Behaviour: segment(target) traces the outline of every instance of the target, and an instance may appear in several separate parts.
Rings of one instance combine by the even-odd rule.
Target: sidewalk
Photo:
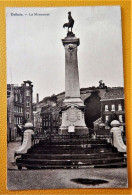
[[[14,151],[19,148],[17,147],[20,147],[21,143],[21,142],[19,139],[17,142],[11,142],[7,144],[7,169],[17,169],[17,166],[13,166],[13,164],[11,163],[15,162],[14,155]]]

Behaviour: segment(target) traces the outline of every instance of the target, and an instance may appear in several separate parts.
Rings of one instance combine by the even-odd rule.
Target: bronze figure
[[[71,12],[68,12],[68,18],[69,22],[64,24],[63,27],[63,28],[67,27],[68,28],[68,32],[72,32],[72,29],[74,24],[74,20],[71,15]],[[69,28],[71,28],[71,31],[69,31]]]

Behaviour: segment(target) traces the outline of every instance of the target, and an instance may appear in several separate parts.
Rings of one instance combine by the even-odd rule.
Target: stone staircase
[[[53,138],[52,140],[50,139],[41,140],[36,144],[31,147],[26,154],[22,154],[21,157],[16,158],[16,164],[18,167],[18,169],[22,169],[22,167],[25,167],[29,169],[48,168],[84,168],[93,166],[94,167],[125,167],[127,163],[126,162],[126,158],[124,157],[124,153],[118,152],[116,148],[114,148],[109,142],[108,144],[106,140],[94,139],[88,139],[78,138],[80,139],[74,138],[70,138],[66,139],[66,140]]]

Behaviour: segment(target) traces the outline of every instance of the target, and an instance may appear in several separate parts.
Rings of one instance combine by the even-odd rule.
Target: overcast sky
[[[7,40],[6,38],[7,50],[7,83],[20,84],[25,80],[32,80],[34,87],[34,99],[38,92],[40,95],[40,100],[47,96],[59,93],[65,90],[65,51],[61,41],[66,35],[67,29],[62,28],[64,23],[68,22],[68,12],[70,10],[75,21],[73,31],[78,39],[80,37],[80,45],[78,48],[78,60],[80,83],[80,87],[98,86],[99,80],[103,80],[107,86],[123,86],[123,71],[122,48],[121,12],[119,6],[95,6],[93,7],[72,7],[50,8],[6,8],[6,32]],[[34,13],[43,14],[48,14],[41,16],[34,16]],[[23,14],[23,16],[15,16],[16,12],[18,14]]]

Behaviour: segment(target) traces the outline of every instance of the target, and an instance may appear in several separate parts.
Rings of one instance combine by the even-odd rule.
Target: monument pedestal
[[[79,76],[78,69],[77,50],[77,46],[79,46],[80,42],[78,38],[76,38],[74,34],[72,32],[66,35],[68,36],[64,39],[62,41],[65,48],[65,100],[63,101],[62,112],[62,122],[61,126],[59,130],[59,134],[67,134],[71,133],[80,134],[86,134],[88,133],[88,129],[86,126],[84,116],[84,109],[85,107],[83,101],[81,100],[80,93]]]
[[[69,103],[63,102],[68,105],[62,106],[62,122],[61,126],[59,130],[59,134],[67,134],[71,133],[80,134],[88,134],[88,129],[85,124],[84,113],[84,108],[85,108],[82,102],[77,102],[79,101],[75,102],[74,101],[71,103],[67,102]]]

